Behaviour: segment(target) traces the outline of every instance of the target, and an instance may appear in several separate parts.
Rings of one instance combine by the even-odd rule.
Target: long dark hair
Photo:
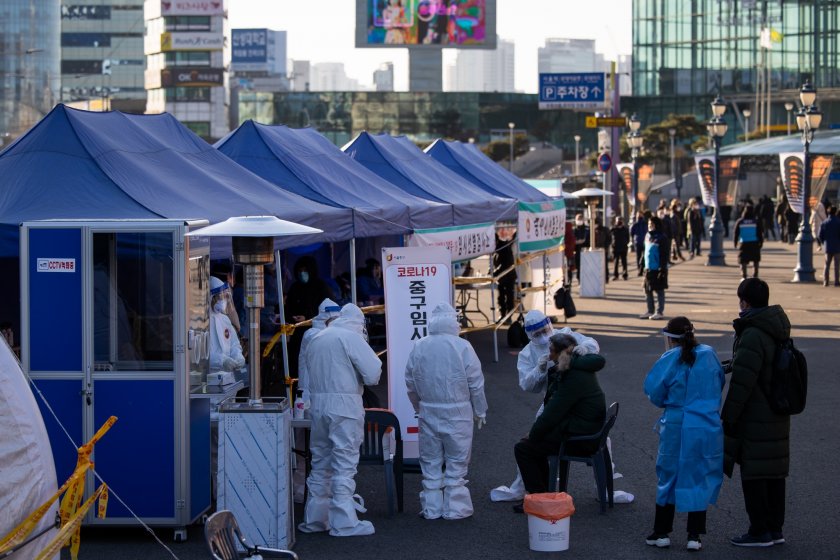
[[[670,320],[663,331],[666,335],[672,335],[670,338],[677,340],[681,348],[680,360],[690,366],[694,364],[696,358],[693,350],[698,344],[694,334],[694,329],[693,325],[687,317],[679,316]]]

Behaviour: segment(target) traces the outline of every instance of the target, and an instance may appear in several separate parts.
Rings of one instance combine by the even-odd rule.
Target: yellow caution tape
[[[103,492],[107,496],[106,486],[103,484],[95,491],[93,495],[72,514],[67,523],[63,525],[59,532],[38,555],[34,560],[46,560],[51,558],[62,548],[71,540],[71,559],[77,560],[78,556],[79,540],[79,533],[83,519],[87,512],[98,498],[100,499],[99,507],[100,511],[103,507],[101,500]]]

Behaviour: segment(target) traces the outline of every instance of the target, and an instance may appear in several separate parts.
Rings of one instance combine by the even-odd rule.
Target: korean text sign
[[[518,231],[518,238],[519,248],[521,252],[537,251],[552,248],[563,243],[565,232],[566,211],[564,199],[533,203],[519,202]]]

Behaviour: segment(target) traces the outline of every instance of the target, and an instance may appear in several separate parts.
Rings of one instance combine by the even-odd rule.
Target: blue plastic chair
[[[605,513],[607,504],[611,509],[614,505],[613,496],[614,487],[613,482],[612,460],[607,445],[607,438],[616,421],[619,409],[619,403],[615,402],[608,408],[606,419],[602,428],[598,433],[587,436],[572,436],[560,445],[559,454],[549,457],[549,477],[548,486],[549,492],[559,491],[564,493],[567,489],[571,462],[582,462],[593,468],[596,483],[601,514]],[[576,445],[588,442],[597,445],[597,449],[590,455],[576,454],[567,448],[569,443]],[[559,469],[559,489],[558,491],[558,471]]]
[[[364,436],[360,452],[359,465],[384,465],[388,507],[388,516],[392,518],[396,510],[402,513],[404,508],[403,489],[403,445],[399,420],[389,409],[365,409],[365,427]],[[383,438],[388,436],[389,428],[393,430],[396,440],[396,447],[393,451],[393,459],[390,453],[386,457],[382,444]]]

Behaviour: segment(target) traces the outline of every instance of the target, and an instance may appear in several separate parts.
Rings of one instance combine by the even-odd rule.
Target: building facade
[[[472,92],[495,92],[510,93],[515,92],[515,45],[513,41],[509,41],[498,38],[496,44],[496,48],[492,50],[458,50],[453,68],[447,68],[447,91]]]
[[[394,66],[392,62],[387,62],[380,65],[378,69],[373,72],[373,83],[376,91],[381,91],[388,92],[394,90]]]
[[[7,144],[27,130],[48,112],[60,98],[61,23],[60,14],[60,3],[56,0],[3,0],[0,4],[0,146]]]
[[[139,113],[145,110],[146,93],[144,79],[145,62],[144,51],[144,0],[105,0],[95,4],[91,3],[81,4],[76,0],[61,0],[61,101],[65,103]]]
[[[602,72],[608,70],[605,64],[603,56],[595,51],[595,40],[586,39],[550,38],[545,40],[544,46],[538,49],[538,72],[544,73]]]
[[[221,138],[229,131],[229,72],[231,49],[226,39],[229,35],[225,1],[199,2],[184,0],[146,0],[145,7],[146,28],[145,44],[146,60],[145,85],[147,92],[146,113],[154,114],[168,112],[201,137],[210,140]]]
[[[819,90],[818,103],[825,114],[824,123],[838,122],[838,89],[840,85],[840,4],[835,0],[817,0],[806,2],[787,0],[633,0],[633,96],[625,105],[637,111],[644,124],[659,122],[672,113],[691,113],[704,120],[711,116],[709,104],[718,93],[731,102],[727,117],[737,119],[739,126],[729,126],[729,141],[744,131],[743,109],[751,110],[753,124],[784,134],[788,115],[784,102],[798,103],[798,87],[809,78]]]

